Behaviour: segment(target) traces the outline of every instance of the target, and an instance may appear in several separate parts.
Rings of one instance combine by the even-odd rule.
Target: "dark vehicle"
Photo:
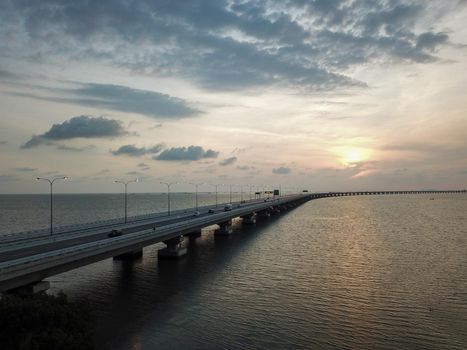
[[[115,229],[111,231],[108,235],[109,238],[120,236],[122,235],[122,231],[121,230],[117,230]]]
[[[215,213],[215,210],[214,209],[210,209],[209,208],[208,213],[213,214],[211,213]]]
[[[232,204],[226,204],[224,208],[224,211],[231,211],[232,209]]]

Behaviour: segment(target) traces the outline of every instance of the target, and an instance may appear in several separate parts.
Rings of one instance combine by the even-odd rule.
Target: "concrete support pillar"
[[[280,207],[276,206],[277,207],[273,207],[272,212],[272,213],[279,214],[281,211]]]
[[[191,232],[183,235],[188,236],[192,239],[194,239],[200,237],[202,234],[201,230],[199,230]]]
[[[161,258],[179,258],[187,254],[187,248],[183,246],[182,241],[183,243],[183,236],[178,236],[165,241],[163,242],[168,246],[158,251],[158,257]]]
[[[270,218],[271,214],[270,214],[269,210],[262,210],[264,211],[260,211],[258,214],[258,217],[261,218]]]
[[[27,296],[25,295],[31,295],[46,291],[50,288],[50,283],[47,281],[38,281],[40,282],[35,282],[27,285],[16,288],[12,290],[8,291],[8,293]]]
[[[143,254],[143,253],[142,249],[137,250],[133,251],[118,255],[113,257],[114,260],[124,260],[141,258]]]
[[[241,222],[245,225],[252,225],[256,223],[256,213],[251,213],[253,214],[247,215],[242,217],[243,221]]]
[[[216,236],[226,236],[231,235],[233,231],[232,228],[232,220],[228,220],[228,221],[217,224],[219,225],[219,229],[216,230],[215,233]]]

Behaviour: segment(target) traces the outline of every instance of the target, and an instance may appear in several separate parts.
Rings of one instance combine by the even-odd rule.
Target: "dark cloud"
[[[206,158],[217,158],[219,152],[209,149],[205,151],[202,147],[198,146],[191,146],[187,147],[176,147],[164,150],[157,156],[152,157],[157,160],[172,161],[195,161],[200,160]]]
[[[76,147],[64,145],[58,145],[57,144],[56,149],[65,151],[74,152],[81,152],[93,149],[96,147],[94,145],[90,145],[81,147]]]
[[[0,174],[0,182],[9,182],[18,181],[20,179],[17,175],[7,174]]]
[[[426,49],[431,51],[433,50],[440,45],[446,43],[448,40],[448,35],[444,33],[437,33],[428,32],[421,34],[417,39],[417,45],[416,43],[417,48],[422,49]]]
[[[116,156],[121,155],[126,155],[134,157],[139,157],[148,154],[155,154],[160,152],[163,148],[163,144],[159,144],[152,147],[147,148],[145,147],[138,147],[134,145],[125,145],[121,146],[118,150],[112,151],[111,153]],[[140,164],[142,164],[146,165],[147,164],[141,163],[137,166],[144,166]]]
[[[0,145],[8,144],[7,143],[7,141],[0,141]]]
[[[138,167],[148,167],[148,164],[144,163],[140,163],[139,162]]]
[[[0,79],[11,80],[16,80],[21,78],[20,76],[12,72],[7,71],[0,69]]]
[[[47,96],[32,93],[16,92],[9,92],[9,95],[25,97],[62,103],[68,103],[92,107],[108,109],[122,112],[135,113],[155,118],[164,118],[177,119],[190,117],[202,112],[190,106],[188,102],[182,99],[170,96],[166,94],[145,90],[135,89],[124,86],[107,84],[84,83],[73,83],[79,87],[73,88],[47,88],[39,86],[32,86],[37,90],[53,95]],[[163,126],[158,124],[157,127]]]
[[[23,167],[21,168],[14,168],[15,171],[20,172],[33,172],[38,170],[37,168]]]
[[[272,169],[272,173],[275,174],[285,175],[291,173],[291,169],[287,167],[278,167],[280,168],[276,168]]]
[[[67,140],[77,138],[111,138],[127,134],[120,121],[112,119],[109,119],[102,117],[78,116],[70,119],[60,124],[55,124],[46,132],[44,134],[31,136],[33,137],[21,147],[24,149],[32,148],[42,144],[53,144],[54,141]],[[68,147],[65,146],[60,146],[64,149]]]
[[[220,162],[219,161],[219,165],[224,166],[232,165],[233,164],[237,161],[237,157],[233,156],[234,157],[230,157],[225,159]]]
[[[419,0],[408,1],[328,0],[251,1],[235,2],[224,0],[211,1],[195,0],[189,2],[169,1],[103,0],[98,3],[50,0],[30,1],[3,2],[0,6],[1,20],[9,24],[8,29],[29,40],[22,48],[11,49],[10,56],[25,57],[65,57],[69,60],[101,61],[138,72],[168,77],[180,77],[210,89],[238,89],[263,85],[278,84],[316,90],[325,90],[356,85],[364,86],[342,73],[344,68],[373,61],[377,62],[398,60],[410,62],[428,62],[437,59],[432,54],[438,46],[449,41],[446,33],[416,33],[417,24],[425,19],[426,2]],[[131,112],[152,116],[183,117],[198,113],[184,101],[160,94],[111,85],[85,84],[71,92],[78,97],[69,99],[75,103]]]
[[[76,98],[71,97],[63,100],[82,105],[105,108],[125,112],[136,113],[152,117],[175,118],[180,118],[189,117],[200,113],[200,111],[189,106],[187,102],[181,99],[164,94],[152,91],[135,89],[123,86],[104,84],[83,84],[78,88],[65,91],[77,96]]]

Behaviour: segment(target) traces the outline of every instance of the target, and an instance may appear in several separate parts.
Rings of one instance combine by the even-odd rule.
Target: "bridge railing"
[[[66,263],[63,257],[73,260],[73,257],[79,256],[82,258],[98,254],[100,249],[107,250],[110,248],[113,250],[140,243],[174,232],[179,232],[190,229],[194,226],[209,226],[213,224],[252,212],[266,209],[271,206],[272,202],[261,202],[253,206],[236,208],[231,211],[215,213],[210,216],[193,218],[167,225],[155,230],[147,230],[106,239],[82,244],[76,246],[59,249],[13,260],[0,263],[0,281],[5,279],[6,272],[10,274],[23,269],[28,268],[30,272],[34,272],[35,267],[41,269],[43,264],[50,263],[60,259],[60,263]],[[278,200],[273,203],[277,204],[284,204],[302,197],[298,197]]]
[[[126,223],[123,217],[120,218],[115,218],[75,224],[65,225],[54,227],[54,231],[53,235],[67,234],[76,231],[97,229],[111,225],[116,225]],[[0,242],[4,241],[8,241],[16,238],[23,239],[38,238],[44,236],[50,236],[50,228],[42,228],[44,229],[31,230],[9,233],[0,235]],[[166,211],[163,211],[132,216],[127,218],[127,223],[133,223],[153,218],[158,218],[169,217]],[[197,208],[184,208],[171,211],[171,218],[181,214],[194,212]],[[215,204],[209,205],[199,206],[198,210],[202,211],[216,206]],[[246,203],[253,203],[263,201],[263,199],[255,199],[251,200],[245,200]],[[229,203],[218,203],[218,207],[222,207]],[[242,201],[235,201],[231,204],[240,204]]]

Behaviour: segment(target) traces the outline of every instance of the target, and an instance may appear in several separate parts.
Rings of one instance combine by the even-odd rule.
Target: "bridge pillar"
[[[143,254],[143,253],[142,249],[137,250],[133,251],[118,255],[113,257],[114,260],[125,260],[130,259],[141,258]]]
[[[270,218],[271,214],[269,211],[270,210],[262,210],[264,211],[260,211],[258,214],[259,218]]]
[[[183,243],[183,236],[178,236],[165,241],[163,242],[168,246],[158,251],[158,257],[161,258],[179,258],[184,256],[187,252],[187,248],[183,246],[182,241]]]
[[[189,236],[192,240],[193,239],[200,237],[202,234],[201,229],[196,231],[195,231],[187,233],[186,235],[185,233],[185,236]]]
[[[256,215],[257,214],[253,213],[252,214],[244,216],[241,218],[243,219],[242,223],[246,225],[252,225],[256,223]]]
[[[218,228],[215,232],[215,236],[226,236],[231,235],[233,231],[232,228],[232,220],[228,220],[228,221],[217,224],[219,225],[219,230]]]
[[[47,281],[39,281],[33,283],[10,290],[5,293],[7,293],[26,296],[29,295],[37,294],[45,291],[49,289],[51,284]]]

